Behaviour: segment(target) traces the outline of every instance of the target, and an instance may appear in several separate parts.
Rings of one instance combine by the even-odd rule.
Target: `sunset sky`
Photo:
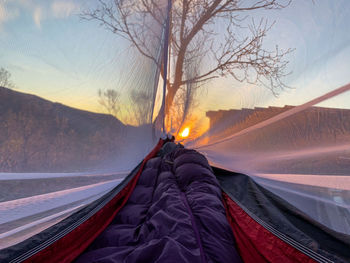
[[[121,78],[129,73],[125,68],[130,67],[130,55],[127,44],[102,27],[97,22],[82,20],[79,16],[82,10],[92,6],[97,1],[43,0],[0,0],[0,66],[9,70],[19,91],[35,94],[50,100],[60,102],[70,106],[93,111],[102,111],[97,102],[97,89],[102,88],[117,88]],[[293,73],[286,78],[286,83],[294,88],[283,93],[277,99],[267,90],[233,82],[232,79],[223,79],[208,83],[207,102],[201,106],[203,110],[212,109],[225,109],[242,107],[277,105],[297,105],[333,89],[350,82],[350,1],[319,0],[315,1],[295,1],[286,9],[279,11],[266,11],[263,15],[276,22],[266,40],[266,45],[271,46],[278,44],[280,48],[296,48],[288,58],[290,62],[289,68]],[[350,94],[345,95],[328,102],[327,106],[350,107]]]

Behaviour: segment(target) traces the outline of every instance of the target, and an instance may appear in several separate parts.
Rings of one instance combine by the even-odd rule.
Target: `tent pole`
[[[170,16],[171,12],[172,2],[171,0],[168,0],[168,6],[166,23],[165,28],[165,34],[163,56],[163,62],[164,60],[163,67],[164,73],[163,88],[163,92],[162,111],[162,120],[163,118],[162,129],[164,134],[166,133],[165,126],[165,115],[166,109],[165,105],[166,95],[167,79],[168,65],[168,54],[169,46],[170,26]]]

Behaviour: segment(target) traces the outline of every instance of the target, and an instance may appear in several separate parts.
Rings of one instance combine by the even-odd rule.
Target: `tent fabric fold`
[[[0,262],[71,262],[87,248],[90,244],[110,223],[114,217],[127,201],[134,189],[144,167],[148,160],[155,156],[165,141],[160,139],[158,143],[154,148],[145,158],[142,163],[135,168],[124,180],[124,181],[111,191],[91,204],[75,213],[61,222],[22,242],[1,251],[0,256]]]
[[[283,262],[349,262],[350,258],[350,240],[348,236],[334,231],[313,220],[304,213],[284,200],[264,188],[258,184],[252,179],[246,175],[232,172],[218,168],[213,168],[215,174],[220,184],[223,191],[223,199],[226,207],[227,215],[236,239],[239,252],[245,262],[277,262],[283,260]]]

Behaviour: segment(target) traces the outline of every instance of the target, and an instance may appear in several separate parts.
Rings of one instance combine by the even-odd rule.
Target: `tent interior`
[[[0,262],[189,262],[350,262],[350,33],[350,2],[346,0],[298,1],[294,0],[130,0],[0,0]]]

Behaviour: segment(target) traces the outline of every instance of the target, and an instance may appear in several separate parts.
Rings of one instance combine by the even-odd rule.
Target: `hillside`
[[[39,97],[0,87],[0,172],[20,172],[57,171],[61,172],[72,171],[82,171],[100,167],[115,160],[126,146],[124,137],[136,128],[126,126],[117,119],[110,115],[94,113],[71,108],[58,103],[53,103]]]

